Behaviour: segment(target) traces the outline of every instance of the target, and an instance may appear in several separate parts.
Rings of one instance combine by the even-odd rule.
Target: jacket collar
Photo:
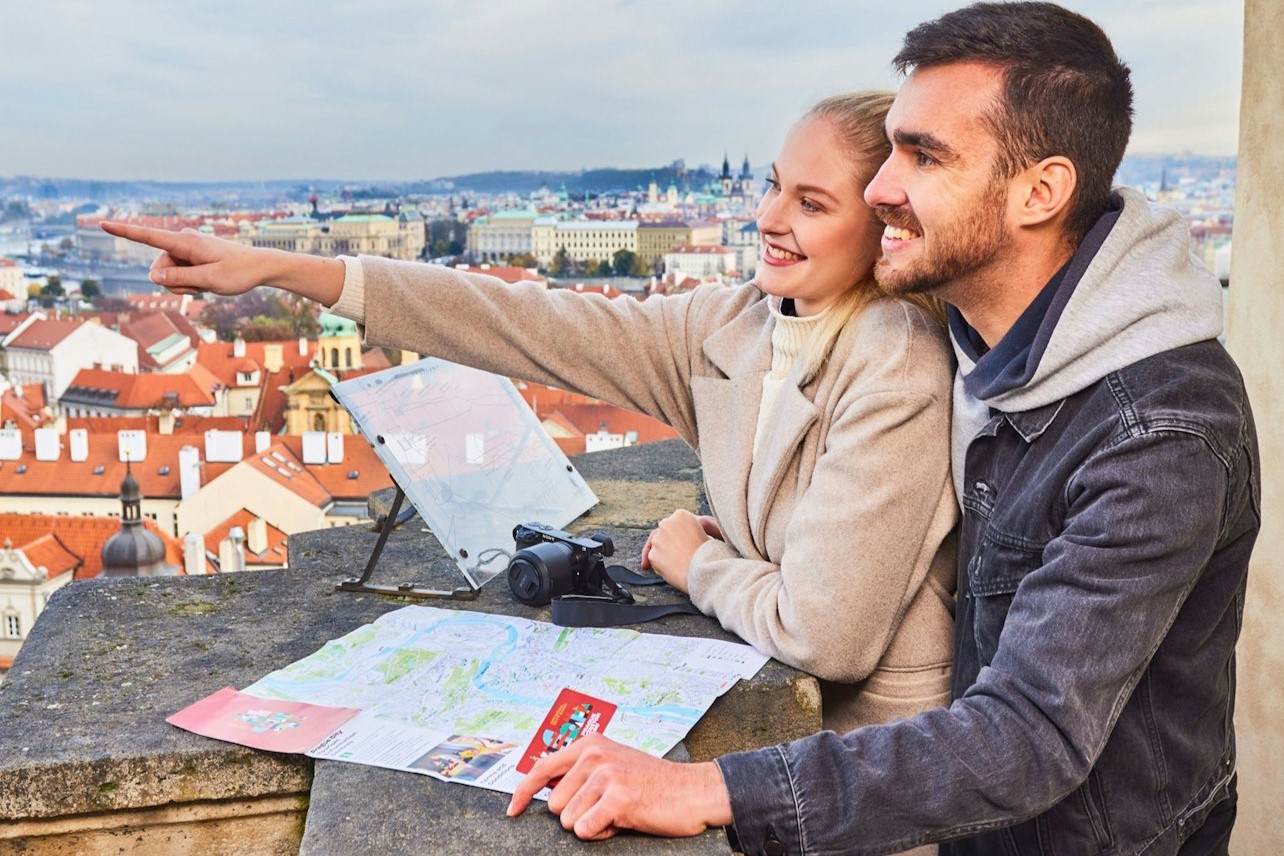
[[[729,323],[713,332],[703,343],[703,351],[707,359],[729,379],[750,374],[769,372],[771,368],[771,336],[770,309],[766,298],[758,301],[746,311],[740,313]]]
[[[1043,434],[1053,422],[1065,404],[1065,398],[1032,410],[1002,414],[1009,424],[1014,428],[1027,444],[1031,443]]]

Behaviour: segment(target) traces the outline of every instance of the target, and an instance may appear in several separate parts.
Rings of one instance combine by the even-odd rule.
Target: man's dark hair
[[[1002,102],[984,118],[1000,144],[996,169],[1002,177],[1012,177],[1029,165],[1054,155],[1066,156],[1076,167],[1077,186],[1070,204],[1066,226],[1067,236],[1076,245],[1107,207],[1113,178],[1125,151],[1132,123],[1132,93],[1129,68],[1119,59],[1105,33],[1091,20],[1049,2],[980,2],[911,29],[893,63],[901,74],[920,68],[970,61],[990,64],[1002,70],[1005,77]]]

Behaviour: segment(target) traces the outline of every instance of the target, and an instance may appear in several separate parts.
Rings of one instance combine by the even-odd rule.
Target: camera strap
[[[702,614],[690,601],[666,604],[646,604],[624,603],[608,596],[586,595],[565,595],[551,599],[550,603],[552,623],[565,627],[611,627],[641,623],[676,614]]]
[[[550,603],[553,624],[566,627],[610,627],[640,623],[675,614],[702,614],[690,601],[665,604],[633,604],[631,596],[625,591],[626,600],[608,595],[566,595],[552,599]],[[657,574],[639,574],[621,565],[610,565],[605,568],[608,577],[618,585],[653,586],[666,582]]]

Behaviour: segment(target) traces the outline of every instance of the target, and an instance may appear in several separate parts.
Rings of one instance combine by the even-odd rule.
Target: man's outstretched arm
[[[662,760],[595,735],[577,741],[565,749],[540,760],[517,788],[507,812],[510,817],[521,813],[529,804],[534,794],[560,775],[561,779],[549,797],[549,810],[559,815],[563,826],[583,840],[611,838],[619,829],[632,829],[650,834],[674,837],[696,835],[711,827],[731,824],[730,798],[718,767],[713,762],[686,764]]]

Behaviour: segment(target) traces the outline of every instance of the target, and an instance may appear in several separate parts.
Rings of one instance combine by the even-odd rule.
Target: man
[[[582,838],[605,837],[624,827],[674,836],[721,824],[747,853],[883,853],[946,840],[941,852],[970,854],[1225,853],[1235,812],[1234,663],[1248,559],[1259,524],[1258,458],[1254,430],[1241,378],[1216,338],[1221,328],[1220,288],[1191,257],[1185,224],[1130,190],[1109,190],[1132,126],[1130,75],[1099,28],[1082,17],[1047,3],[981,3],[911,30],[895,63],[908,76],[886,122],[894,151],[865,193],[886,224],[878,280],[894,293],[931,292],[951,303],[950,331],[956,350],[955,475],[962,513],[953,706],[841,736],[831,732],[706,764],[674,765],[595,738],[539,763],[514,797],[509,814],[522,810],[536,788],[564,773],[548,805]]]

